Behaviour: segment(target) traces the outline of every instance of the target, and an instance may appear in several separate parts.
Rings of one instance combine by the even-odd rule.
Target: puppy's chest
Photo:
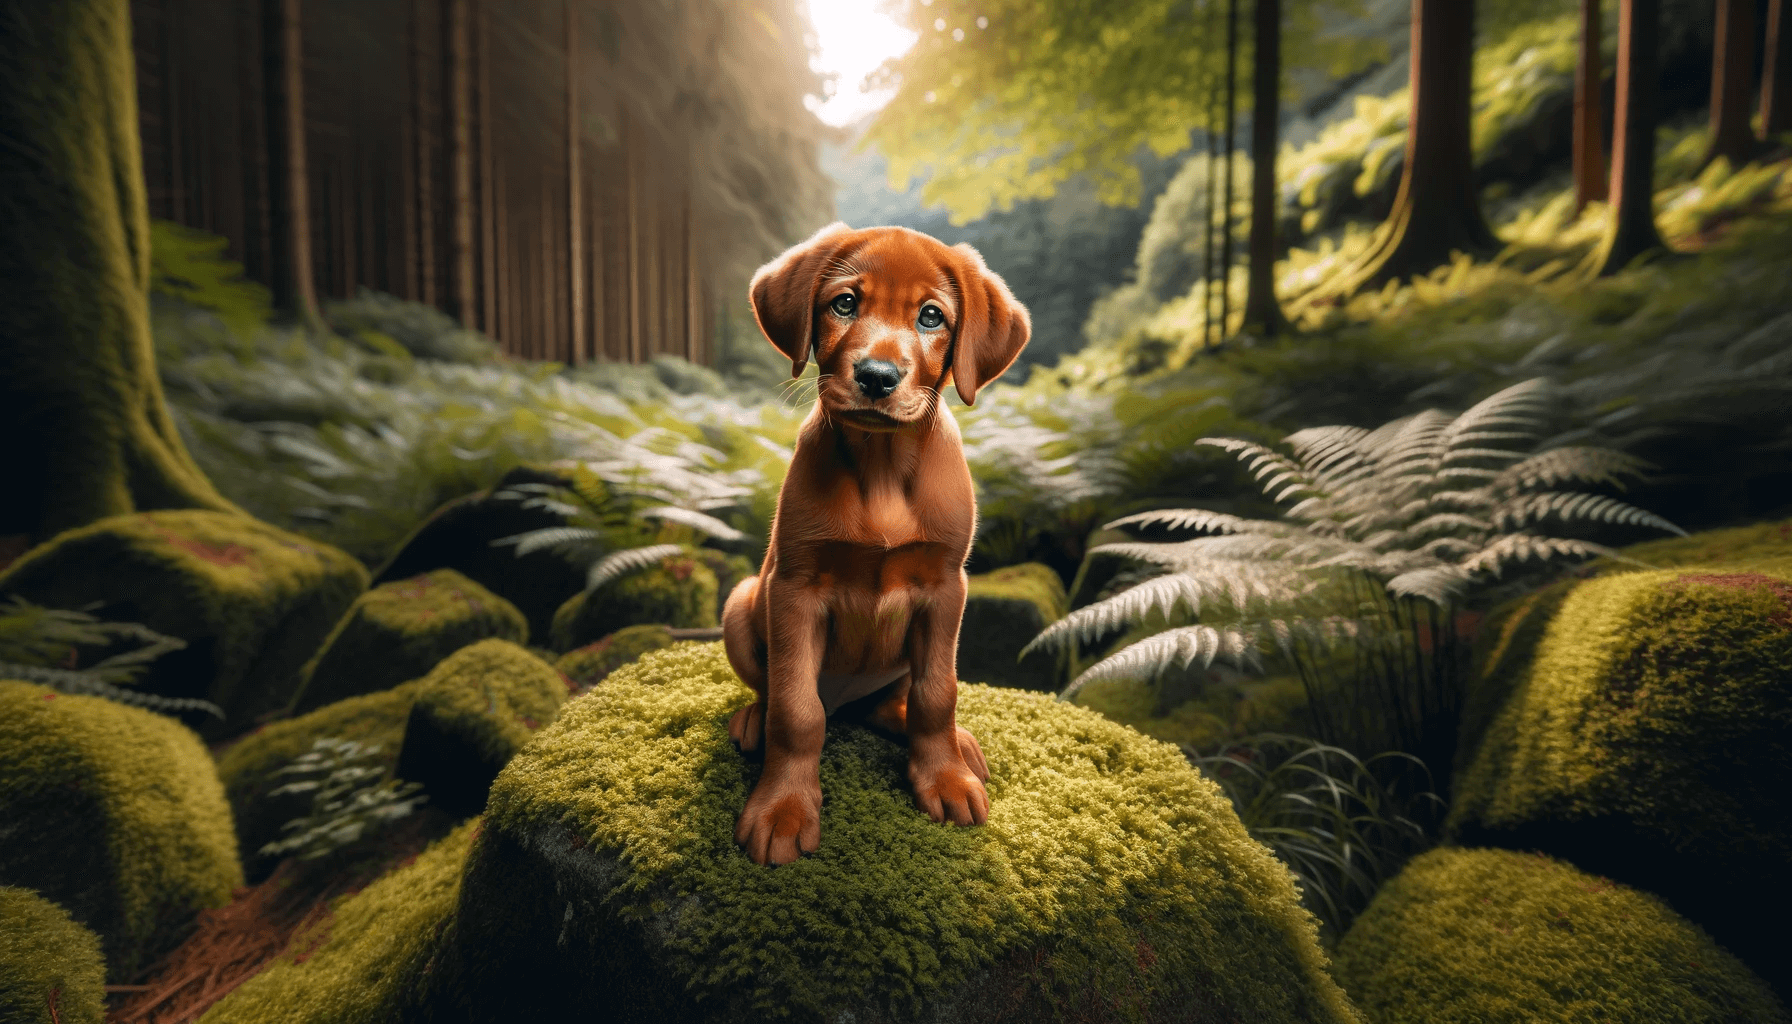
[[[898,481],[874,478],[863,482],[847,477],[835,481],[835,493],[831,494],[822,528],[830,538],[867,547],[889,550],[934,539],[926,536],[926,525],[917,510],[914,498]]]

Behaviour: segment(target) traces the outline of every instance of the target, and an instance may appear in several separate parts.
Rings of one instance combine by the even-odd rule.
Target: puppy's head
[[[950,379],[967,405],[973,403],[979,390],[1010,367],[1031,335],[1028,312],[969,245],[949,247],[926,235],[904,228],[874,228],[855,231],[835,222],[758,270],[749,293],[758,324],[768,339],[791,360],[793,377],[801,374],[812,356],[823,375],[818,398],[832,418],[868,430],[894,430],[918,423],[933,411],[936,390]]]

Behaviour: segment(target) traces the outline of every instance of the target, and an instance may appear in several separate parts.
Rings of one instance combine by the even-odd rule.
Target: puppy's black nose
[[[862,393],[868,398],[875,400],[887,396],[897,388],[902,376],[901,371],[893,364],[883,360],[865,359],[854,365],[854,379]]]

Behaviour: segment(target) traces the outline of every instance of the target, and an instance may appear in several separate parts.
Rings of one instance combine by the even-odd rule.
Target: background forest
[[[715,1019],[823,1018],[841,1006],[912,1020],[996,984],[979,942],[1045,963],[1027,996],[1098,1019],[1156,1019],[1171,1002],[1250,1020],[1786,1020],[1783,864],[1792,666],[1784,635],[1792,496],[1792,23],[1777,0],[893,0],[865,5],[860,30],[913,41],[861,81],[830,74],[829,0],[70,0],[55,12],[0,13],[0,156],[1,317],[0,476],[17,483],[0,512],[0,734],[24,752],[61,735],[43,701],[78,696],[144,716],[181,779],[178,814],[209,823],[131,881],[52,893],[117,865],[54,866],[0,825],[0,894],[98,956],[105,1002],[45,1021],[493,1019],[623,997],[541,967],[625,956],[601,925],[570,925],[579,899],[642,933],[631,971],[672,980],[626,997]],[[965,720],[1028,737],[1011,773],[1087,819],[1030,818],[1000,855],[914,834],[911,890],[947,876],[1009,909],[972,911],[938,978],[884,977],[917,953],[891,924],[882,960],[745,939],[737,914],[793,915],[784,886],[738,875],[719,824],[728,778],[666,768],[717,756],[689,725],[711,709],[719,603],[759,562],[817,370],[794,382],[745,301],[752,271],[829,220],[906,226],[977,249],[1032,313],[1033,338],[1016,366],[970,408],[949,394],[979,495],[961,668]],[[549,823],[626,856],[631,883],[599,892],[533,847]],[[1223,850],[1242,890],[1175,883],[1101,850]],[[58,754],[4,767],[0,819],[48,822]],[[1212,953],[1201,909],[1255,886],[1265,939]],[[879,791],[886,754],[833,739],[835,777]],[[1087,811],[1108,770],[1135,772],[1142,810]],[[1132,887],[1111,906],[1078,886],[1080,860]],[[674,902],[719,885],[745,894],[724,908]],[[993,856],[999,880],[955,874]]]

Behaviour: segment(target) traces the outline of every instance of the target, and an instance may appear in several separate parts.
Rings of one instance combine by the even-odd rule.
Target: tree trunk
[[[1256,0],[1254,34],[1252,153],[1253,166],[1248,285],[1241,331],[1269,338],[1290,329],[1276,298],[1274,273],[1277,211],[1276,165],[1279,147],[1280,55],[1281,0]]]
[[[435,168],[430,116],[427,41],[430,36],[429,0],[413,0],[411,5],[412,19],[412,115],[415,178],[414,183],[415,194],[410,199],[416,210],[418,278],[419,289],[415,299],[427,305],[436,305],[435,205],[433,195]]]
[[[469,0],[447,0],[448,46],[449,165],[452,209],[450,250],[452,311],[465,328],[474,328],[477,305],[474,266],[474,244],[472,166],[471,84],[469,71],[470,25]]]
[[[1659,0],[1621,0],[1614,131],[1610,186],[1612,217],[1595,263],[1599,276],[1615,274],[1643,254],[1665,248],[1655,226],[1653,207],[1654,150],[1658,83],[1656,71]]]
[[[1455,251],[1482,257],[1496,252],[1500,244],[1483,217],[1473,169],[1471,122],[1474,4],[1471,0],[1413,0],[1411,39],[1411,109],[1402,178],[1393,207],[1375,245],[1341,280],[1338,290],[1344,294],[1421,274],[1450,261]]]
[[[1763,140],[1770,141],[1777,135],[1792,130],[1792,67],[1785,66],[1787,60],[1792,59],[1792,20],[1785,16],[1785,0],[1770,0],[1767,21],[1764,67],[1760,102]]]
[[[1234,236],[1233,203],[1235,195],[1234,180],[1236,141],[1236,87],[1238,0],[1227,0],[1227,39],[1225,84],[1224,153],[1225,162],[1223,183],[1221,253],[1219,271],[1220,294],[1219,335],[1222,343],[1231,335],[1230,312],[1230,274],[1234,264]]]
[[[587,360],[582,232],[582,175],[580,163],[581,132],[578,87],[579,55],[578,6],[572,0],[565,1],[566,60],[566,146],[565,153],[568,199],[566,217],[568,236],[567,282],[568,290],[570,363],[577,366]]]
[[[106,516],[148,509],[189,508],[239,511],[215,490],[187,452],[164,403],[148,321],[150,234],[142,168],[128,0],[65,0],[0,5],[0,139],[0,239],[0,347],[5,367],[0,384],[0,474],[13,498],[0,503],[0,533],[39,541]]]
[[[1752,101],[1756,95],[1753,86],[1753,67],[1755,32],[1755,0],[1717,0],[1710,113],[1711,140],[1702,162],[1707,164],[1721,156],[1727,158],[1733,167],[1739,167],[1748,162],[1754,152],[1756,142],[1750,122]]]
[[[1581,0],[1578,57],[1576,69],[1573,116],[1573,172],[1577,213],[1590,202],[1606,200],[1608,194],[1607,170],[1603,139],[1602,70],[1601,40],[1602,36],[1600,0]]]
[[[270,183],[271,287],[275,303],[308,326],[320,323],[313,276],[306,141],[300,0],[264,0],[262,23],[265,43]]]
[[[481,330],[495,339],[500,331],[497,314],[498,290],[497,278],[495,165],[492,138],[493,123],[491,111],[491,50],[488,12],[484,3],[479,3],[476,20],[478,81],[478,129],[481,196],[480,208],[482,246],[483,300]]]

